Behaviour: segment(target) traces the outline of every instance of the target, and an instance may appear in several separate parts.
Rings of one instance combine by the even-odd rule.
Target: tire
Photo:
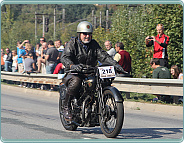
[[[66,121],[62,113],[62,107],[64,100],[59,99],[59,109],[60,119],[63,126],[66,130],[75,131],[76,130],[78,126],[73,124],[70,124],[70,122]]]
[[[112,92],[109,90],[105,90],[103,94],[104,103],[105,107],[105,109],[104,111],[99,107],[100,112],[99,112],[101,115],[99,117],[100,126],[103,133],[106,137],[111,138],[115,138],[121,131],[123,125],[124,117],[124,111],[123,102],[115,102],[115,99]],[[98,105],[100,106],[100,104]]]

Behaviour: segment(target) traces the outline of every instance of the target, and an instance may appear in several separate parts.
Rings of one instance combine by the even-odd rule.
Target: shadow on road
[[[183,128],[141,128],[137,129],[131,128],[133,129],[122,129],[120,133],[117,137],[117,139],[181,139],[182,137]],[[81,131],[82,134],[103,134],[100,128],[98,127],[94,128],[78,128],[77,131]],[[175,135],[178,134],[177,136]]]
[[[138,129],[122,129],[122,130],[119,135],[118,138],[131,139],[181,139],[182,137],[183,128],[140,128]],[[179,135],[176,136],[176,134],[180,134],[182,136],[178,137]]]

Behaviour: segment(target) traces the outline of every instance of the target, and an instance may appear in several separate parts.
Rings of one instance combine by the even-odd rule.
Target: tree
[[[1,24],[1,47],[4,49],[8,47],[11,49],[12,45],[13,44],[11,40],[9,32],[10,34],[11,30],[14,20],[13,16],[14,16],[10,9],[10,5],[5,5],[5,12],[2,13]]]
[[[169,68],[173,64],[179,65],[179,67],[183,68],[183,23],[180,21],[183,21],[183,10],[181,5],[177,4],[173,4],[171,5],[167,4],[163,5],[155,4],[153,5],[150,4],[146,5],[138,5],[131,7],[128,5],[119,5],[118,8],[111,17],[111,22],[112,22],[109,35],[109,31],[103,33],[103,38],[99,27],[94,33],[94,37],[101,43],[105,42],[104,41],[104,37],[112,41],[113,45],[118,41],[123,42],[125,46],[125,50],[129,52],[132,58],[132,73],[134,77],[140,77],[144,76],[151,77],[152,70],[149,64],[150,61],[153,56],[153,47],[147,48],[144,42],[146,37],[149,35],[156,35],[156,26],[159,22],[165,25],[165,34],[170,37],[170,42],[168,46],[169,64]]]

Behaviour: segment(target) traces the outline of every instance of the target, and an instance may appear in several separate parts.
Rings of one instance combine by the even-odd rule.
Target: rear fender
[[[115,87],[111,86],[108,86],[104,88],[103,91],[104,92],[106,90],[110,90],[112,92],[116,102],[123,102],[124,100],[119,90]]]

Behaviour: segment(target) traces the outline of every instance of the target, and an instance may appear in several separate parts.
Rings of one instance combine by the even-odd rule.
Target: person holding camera
[[[158,24],[156,27],[156,28],[158,35],[156,36],[147,36],[145,39],[146,46],[149,47],[153,45],[154,45],[154,49],[153,58],[158,58],[160,62],[160,65],[168,68],[168,61],[167,46],[169,42],[169,36],[165,35],[164,32],[164,25],[162,24]]]

